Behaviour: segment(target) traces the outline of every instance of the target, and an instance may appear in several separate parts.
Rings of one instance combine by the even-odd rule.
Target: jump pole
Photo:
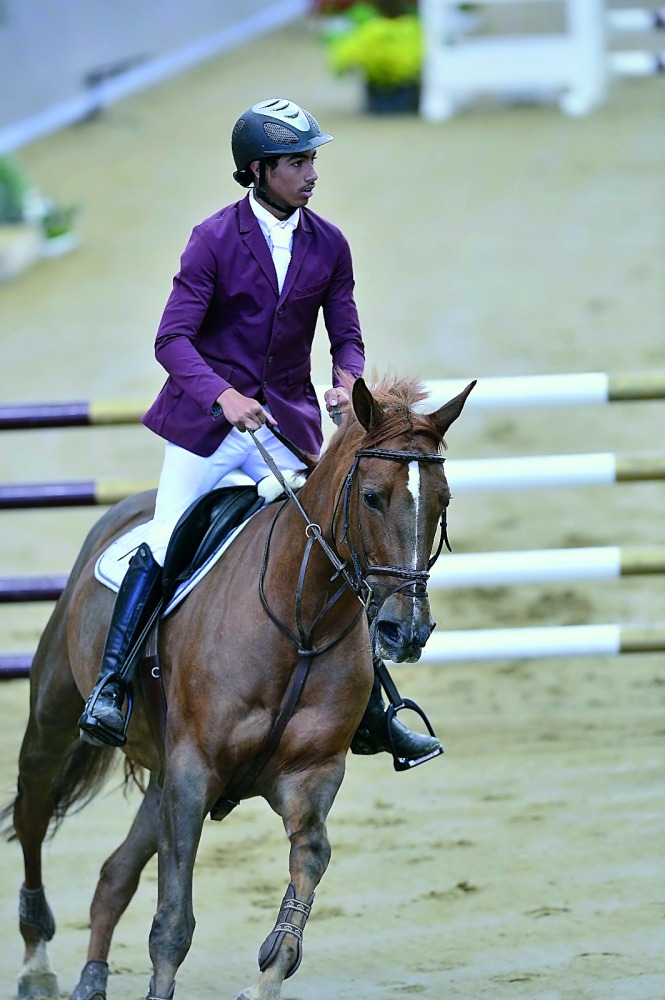
[[[453,495],[468,492],[508,490],[527,488],[600,485],[622,482],[665,480],[665,452],[644,455],[620,456],[612,453],[536,456],[500,459],[450,460],[445,467]],[[0,485],[0,509],[11,509],[111,505],[131,495],[156,488],[153,481],[83,480],[64,482]]]
[[[604,373],[588,373],[480,378],[466,405],[466,409],[491,409],[604,404],[610,402],[621,402],[665,399],[665,372],[647,372],[615,376]],[[95,402],[84,401],[31,404],[7,404],[0,406],[0,430],[16,430],[137,424],[148,407],[147,401],[108,400]],[[430,396],[420,407],[427,410],[437,407],[458,394],[475,376],[425,382]],[[326,386],[321,385],[315,388],[321,398]]]
[[[507,586],[534,583],[608,579],[629,576],[665,574],[665,548],[624,548],[611,546],[547,550],[466,553],[443,556],[432,569],[430,583],[432,587],[444,589],[491,586]]]
[[[529,583],[556,582],[575,580],[595,580],[634,576],[665,574],[665,549],[651,548],[589,547],[574,549],[492,552],[445,555],[432,570],[430,581],[432,588],[446,589],[491,586],[508,586]],[[0,578],[0,604],[56,601],[67,584],[67,574],[42,576]]]
[[[479,660],[598,656],[665,651],[665,625],[640,626],[600,625],[587,625],[469,631],[441,631],[434,634],[429,640],[420,659],[419,664],[438,664],[448,662]],[[29,677],[32,655],[24,653],[0,654],[0,680]]]
[[[564,626],[458,631],[437,631],[430,638],[418,663],[426,664],[474,660],[515,659],[617,655],[632,653],[659,652],[665,650],[665,625],[625,626],[610,624],[604,625]]]

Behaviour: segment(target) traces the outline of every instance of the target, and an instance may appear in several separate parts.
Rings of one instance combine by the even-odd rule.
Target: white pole
[[[429,640],[418,662],[423,664],[473,660],[612,655],[623,653],[659,652],[665,650],[665,625],[628,626],[602,624],[596,625],[537,627],[472,631],[437,631]]]
[[[579,626],[536,627],[513,629],[491,629],[479,631],[439,631],[430,638],[419,662],[426,663],[513,658],[535,658],[560,656],[617,655],[621,648],[621,627],[617,625],[587,625]]]
[[[465,460],[451,460],[446,463],[446,475],[453,496],[470,491],[493,491],[551,486],[582,486],[608,484],[616,481],[616,456],[610,452],[597,454],[533,456],[517,458]]]
[[[499,490],[547,487],[602,485],[618,482],[633,482],[665,479],[665,453],[620,456],[612,453],[512,457],[501,459],[450,460],[446,465],[447,478],[453,495],[474,490]]]
[[[502,586],[576,579],[603,579],[620,577],[622,573],[622,551],[620,547],[591,547],[575,549],[489,552],[443,555],[431,571],[430,586],[437,588],[455,588],[485,586]],[[665,551],[661,562],[665,573]]]

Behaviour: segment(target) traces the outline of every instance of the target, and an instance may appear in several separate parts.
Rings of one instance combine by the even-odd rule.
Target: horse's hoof
[[[17,995],[18,1000],[60,1000],[60,994],[57,977],[52,971],[33,972],[18,978]]]
[[[106,987],[108,979],[108,964],[104,961],[97,960],[88,962],[82,972],[79,982],[69,1000],[107,1000]]]

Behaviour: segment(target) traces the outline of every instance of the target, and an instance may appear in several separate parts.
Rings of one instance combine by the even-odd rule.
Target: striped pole
[[[446,473],[453,495],[465,492],[547,487],[602,485],[621,482],[659,480],[665,478],[665,453],[655,453],[642,455],[621,456],[611,453],[532,456],[499,459],[451,460],[446,463]]]
[[[606,579],[627,576],[665,574],[665,548],[589,547],[576,549],[488,552],[445,555],[432,569],[430,580],[432,586],[445,589],[469,587],[504,586],[557,581]]]
[[[454,495],[466,492],[549,487],[601,485],[622,482],[665,480],[665,452],[621,457],[611,453],[596,454],[535,456],[501,459],[450,460],[446,466],[448,480]],[[46,483],[0,485],[0,509],[8,509],[111,505],[133,494],[154,489],[157,483],[148,481],[83,480]]]
[[[484,630],[478,631],[438,631],[430,638],[419,662],[425,664],[473,660],[518,659],[551,657],[616,655],[630,653],[660,652],[665,650],[665,625],[626,626],[610,624],[606,625],[563,626]]]
[[[445,589],[490,586],[506,586],[531,583],[618,578],[624,576],[653,575],[665,573],[665,549],[651,548],[590,547],[576,549],[517,551],[481,553],[448,554],[438,562],[431,572],[430,582],[432,587]],[[0,603],[20,603],[54,601],[60,596],[67,582],[67,574],[39,577],[18,577],[0,578]]]
[[[590,373],[480,378],[466,405],[466,409],[492,409],[602,404],[606,403],[665,399],[665,372],[647,372],[616,376],[603,373]],[[17,430],[129,424],[137,424],[149,404],[145,401],[112,401],[35,404],[7,404],[0,406],[0,430]],[[460,392],[472,379],[468,377],[429,381],[424,385],[431,395],[420,407],[427,410],[441,405]],[[321,397],[327,386],[319,385],[315,389]]]
[[[110,401],[97,402],[58,402],[42,404],[7,404],[0,406],[0,429],[15,430],[57,428],[127,424],[138,423],[148,407],[136,401]]]
[[[43,508],[104,505],[110,506],[131,495],[155,488],[156,482],[120,480],[85,480],[81,481],[23,484],[10,484],[0,485],[0,509]]]
[[[665,625],[626,626],[610,624],[606,625],[562,626],[471,631],[440,631],[432,635],[418,663],[425,664],[475,660],[518,659],[615,655],[637,653],[661,652],[665,650]],[[33,655],[24,653],[0,654],[0,679],[9,679],[29,676]]]
[[[604,373],[589,373],[479,378],[465,405],[465,409],[489,410],[511,408],[536,408],[553,406],[600,405],[612,402],[636,402],[650,400],[665,399],[665,372],[653,372],[614,376]],[[430,397],[420,405],[421,409],[428,410],[440,406],[463,390],[471,378],[456,378],[428,382]]]
[[[18,577],[0,578],[0,603],[23,603],[49,601],[56,601],[66,586],[68,576],[60,574],[40,577]]]
[[[33,655],[26,653],[9,653],[5,654],[0,654],[0,680],[8,680],[12,679],[25,678],[29,676],[32,663]]]

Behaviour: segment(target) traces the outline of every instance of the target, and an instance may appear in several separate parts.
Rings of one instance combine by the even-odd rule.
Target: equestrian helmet
[[[231,140],[232,152],[236,168],[234,179],[244,187],[249,187],[253,180],[249,165],[254,161],[273,156],[309,151],[332,140],[333,136],[321,131],[317,121],[308,111],[288,99],[268,99],[255,104],[238,119],[233,129]]]

